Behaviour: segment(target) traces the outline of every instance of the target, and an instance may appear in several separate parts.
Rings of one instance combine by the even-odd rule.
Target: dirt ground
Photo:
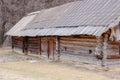
[[[46,60],[41,59],[36,57],[22,55],[11,51],[10,49],[2,48],[0,48],[0,80],[120,80],[120,67],[116,67],[113,69],[108,70],[110,71],[106,71],[98,69],[92,69],[92,70],[85,68],[86,66],[89,67],[93,67],[93,64],[92,66],[89,64],[79,64],[79,66],[74,64],[58,62],[54,62]]]

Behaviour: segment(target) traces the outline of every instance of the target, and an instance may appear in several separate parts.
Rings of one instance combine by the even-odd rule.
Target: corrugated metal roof
[[[33,20],[37,14],[35,14],[29,15],[31,14],[28,15],[24,17],[12,28],[5,34],[8,35],[19,36],[17,35],[22,32],[20,31],[25,28],[25,26]]]
[[[41,10],[39,13],[32,22],[25,27],[25,29],[34,28],[42,28],[53,27],[51,24],[55,21],[60,18],[60,16],[64,14],[67,9],[72,5],[70,4],[73,4],[73,2],[71,3],[67,3],[67,4],[55,7],[47,9]]]
[[[72,5],[74,7],[69,7],[71,8],[67,10],[69,11],[65,11],[67,12],[57,21],[53,23],[53,26],[69,26],[84,25],[88,25],[90,26],[95,25],[99,25],[103,26],[102,25],[106,26],[110,24],[111,22],[116,21],[114,20],[120,16],[120,0],[83,0],[85,1],[77,2]]]
[[[53,7],[55,8],[45,9],[37,12],[38,14],[32,18],[28,17],[22,20],[18,23],[16,24],[14,29],[11,30],[8,34],[15,30],[16,31],[12,34],[9,35],[26,36],[51,36],[56,35],[61,36],[74,35],[78,35],[83,34],[99,36],[104,32],[110,27],[116,25],[117,25],[120,20],[120,0],[81,0],[83,1],[78,1],[69,3],[61,6]],[[34,13],[28,14],[29,15],[33,15],[37,13],[35,11]],[[22,27],[18,29],[17,29],[18,27]]]
[[[78,35],[83,35],[81,34],[90,35],[99,36],[108,29],[107,27],[97,26],[99,27],[88,26],[84,27],[86,26],[79,26],[79,27],[65,28],[51,28],[37,29],[31,29],[23,30],[17,35],[20,36],[59,36],[57,35],[62,36]]]
[[[107,26],[111,23],[115,21],[120,15],[120,0],[81,0],[83,1],[79,1],[73,2],[70,4],[65,5],[61,7],[60,5],[60,7],[56,7],[51,9],[45,10],[41,16],[41,13],[37,19],[38,22],[36,23],[29,24],[26,28],[26,29],[31,28],[43,28],[52,27],[69,26],[77,26],[81,25],[96,26],[94,25],[99,26]],[[53,19],[55,18],[56,20]],[[59,10],[60,8],[60,12]],[[59,14],[61,15],[58,15]],[[57,18],[58,17],[60,18]]]
[[[72,34],[83,34],[90,35],[99,36],[103,33],[109,29],[107,27],[99,26],[94,27],[96,26],[88,26],[86,27],[82,27],[82,30],[81,27],[78,27],[74,33]]]

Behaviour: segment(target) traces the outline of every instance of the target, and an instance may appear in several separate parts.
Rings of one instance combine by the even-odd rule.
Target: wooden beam
[[[14,37],[13,36],[11,37],[12,41],[12,50],[14,50]]]
[[[28,53],[28,37],[24,37],[24,52],[26,56]]]
[[[119,42],[119,56],[120,54],[120,40]]]
[[[95,49],[95,54],[97,59],[100,60],[103,58],[103,50],[102,52],[103,46],[103,36],[99,36],[95,38],[97,38],[97,45]]]
[[[107,53],[108,46],[109,34],[106,33],[102,36],[104,36],[103,49],[103,53],[102,64],[100,65],[104,66],[102,67],[107,66],[107,61],[108,51]]]
[[[25,42],[24,38],[25,40],[25,38],[23,36],[22,47],[22,51],[24,54],[25,50],[25,44],[24,46]]]
[[[53,60],[54,62],[55,58],[54,54],[56,53],[54,53],[55,49],[54,39],[53,41]]]
[[[58,55],[58,61],[60,61],[60,55],[61,57],[60,50],[60,37],[57,36],[56,46],[56,50]]]
[[[119,56],[120,54],[120,39],[119,41]],[[118,28],[119,26],[119,34],[120,32],[120,21],[119,24]]]
[[[49,38],[47,38],[47,48],[48,60],[50,56],[50,47]]]
[[[41,37],[38,37],[38,52],[40,56],[41,54]]]

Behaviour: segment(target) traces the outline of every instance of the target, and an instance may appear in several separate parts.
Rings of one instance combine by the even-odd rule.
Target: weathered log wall
[[[54,50],[55,50],[56,38],[57,37],[42,37],[41,40],[41,44],[42,52],[47,52],[48,48],[48,43],[50,47],[49,47],[51,50],[52,46],[54,46]]]
[[[13,37],[12,38],[12,45],[15,49],[16,48],[22,49],[23,47],[23,39],[25,38],[21,37],[17,37],[15,36]]]
[[[27,42],[28,46],[28,51],[32,53],[38,54],[39,50],[39,43],[38,45],[39,38],[35,37],[29,37]]]
[[[61,37],[60,44],[61,48],[61,52],[66,54],[79,55],[84,55],[88,56],[95,51],[95,48],[97,43],[96,42],[96,38],[95,37],[87,36],[89,37],[83,36],[79,37]]]
[[[92,57],[94,57],[95,49],[97,45],[97,41],[96,37],[92,36],[72,36],[68,37],[59,37],[60,43],[59,41],[60,46],[60,50],[59,48],[61,55],[64,54],[78,56],[82,56],[87,57],[85,56],[89,57],[87,56]],[[12,43],[15,48],[23,49],[23,53],[25,50],[24,51],[25,47],[25,43],[28,45],[27,46],[27,52],[30,52],[36,54],[45,54],[46,56],[50,56],[54,57],[54,55],[59,55],[55,53],[57,52],[55,51],[58,51],[56,47],[57,37],[27,37],[27,41],[26,42],[25,41],[26,37],[12,37]],[[119,43],[117,42],[110,42],[109,40],[108,45],[108,50],[107,48],[108,55],[119,55]]]
[[[109,43],[108,41],[108,47],[107,51],[109,55],[119,55],[119,42],[114,42],[110,41]]]
[[[47,53],[47,38],[42,37],[41,40],[41,45],[42,53]]]

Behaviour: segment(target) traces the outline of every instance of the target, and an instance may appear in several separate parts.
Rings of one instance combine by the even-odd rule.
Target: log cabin
[[[59,61],[62,55],[64,58],[64,55],[68,56],[72,55],[76,56],[77,60],[81,56],[85,58],[90,58],[92,60],[93,57],[97,57],[99,59],[103,59],[101,60],[106,61],[106,59],[120,59],[120,4],[120,0],[82,0],[78,1],[72,2],[66,4],[51,8],[47,9],[45,9],[31,13],[28,14],[24,17],[10,30],[5,34],[12,37],[12,49],[18,49],[20,50],[27,55],[28,54],[46,55],[49,59],[56,59],[56,57]]]

